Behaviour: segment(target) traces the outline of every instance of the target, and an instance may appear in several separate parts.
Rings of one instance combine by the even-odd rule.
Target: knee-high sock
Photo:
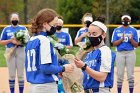
[[[10,92],[13,93],[14,93],[15,81],[16,80],[9,80]]]
[[[122,82],[117,82],[117,87],[118,93],[121,93],[122,87]]]
[[[18,81],[19,85],[19,93],[23,93],[24,87],[24,80],[20,81]]]
[[[134,85],[134,79],[133,81],[129,81],[129,89],[130,93],[133,93]]]

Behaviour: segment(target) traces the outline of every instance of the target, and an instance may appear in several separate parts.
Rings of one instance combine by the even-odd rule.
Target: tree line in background
[[[64,16],[65,17],[65,21],[68,23],[81,23],[81,20],[78,19],[81,19],[83,14],[87,12],[91,12],[93,14],[94,18],[95,18],[100,15],[107,15],[107,7],[109,10],[108,12],[109,16],[109,20],[108,20],[110,24],[117,24],[121,23],[120,18],[122,15],[123,14],[128,14],[132,17],[133,23],[140,23],[140,15],[139,17],[140,11],[139,13],[140,9],[140,0],[57,0],[57,5],[58,3],[57,8],[58,12]],[[108,4],[108,8],[107,6]]]
[[[47,8],[48,7],[54,9],[61,15],[64,17],[65,23],[72,23],[77,24],[81,23],[81,19],[84,13],[89,12],[91,12],[95,18],[100,15],[107,15],[107,4],[108,6],[109,12],[108,10],[109,18],[108,20],[110,24],[116,24],[120,23],[120,19],[121,15],[125,13],[130,14],[131,18],[132,16],[133,23],[140,23],[140,4],[140,0],[0,0],[0,24],[8,24],[9,22],[9,14],[13,12],[17,12],[20,14],[21,22],[21,23],[25,23],[24,19],[25,21],[26,19],[28,24],[29,23],[31,18],[40,10],[43,8]],[[27,12],[25,12],[25,8],[27,7]],[[27,19],[24,18],[25,14],[27,17]]]
[[[0,0],[0,24],[9,24],[9,15],[13,12],[18,12],[20,16],[20,22],[21,24],[25,24],[25,22],[30,23],[30,21],[38,11],[44,8],[48,8],[46,7],[50,8],[55,9],[56,5],[56,0]]]
[[[93,14],[94,19],[100,15],[105,15],[107,20],[107,23],[112,24],[120,24],[121,22],[120,18],[122,15],[123,14],[130,14],[130,15],[132,18],[132,22],[133,24],[137,24],[140,23],[140,4],[140,0],[0,0],[0,24],[9,24],[9,15],[13,12],[18,12],[20,16],[21,21],[20,22],[21,24],[30,23],[30,21],[38,11],[44,8],[51,8],[57,11],[64,19],[64,23],[71,24],[80,24],[81,22],[82,17],[84,13],[89,12]],[[75,36],[77,32],[76,31],[80,28],[70,28],[70,33],[73,39],[74,39]],[[112,31],[110,31],[110,36],[112,33]]]
[[[139,17],[140,11],[140,0],[55,0],[57,1],[57,5],[56,10],[63,16],[64,16],[65,23],[70,23],[79,24],[81,23],[81,19],[84,13],[89,12],[93,14],[94,20],[99,16],[101,15],[105,15],[107,20],[106,20],[108,24],[121,24],[121,16],[124,14],[129,14],[132,18],[132,23],[138,24],[139,22],[140,24],[140,15]],[[78,29],[72,28],[70,29],[73,30],[77,30],[75,31],[71,31],[70,33],[72,37],[73,38],[74,38]],[[111,41],[111,36],[114,28],[110,28],[109,31],[109,36],[107,41]],[[108,45],[110,45],[109,42]]]

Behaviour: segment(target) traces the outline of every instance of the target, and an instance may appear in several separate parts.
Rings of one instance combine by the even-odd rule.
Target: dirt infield
[[[8,82],[8,72],[7,74],[8,70],[7,72],[8,69],[5,67],[1,67],[0,70],[0,93],[10,93],[9,89],[8,85],[9,87]],[[135,67],[135,74],[134,72],[135,78],[135,86],[134,93],[140,93],[140,92],[138,92],[140,89],[139,90],[140,86],[140,67]],[[122,93],[129,93],[127,79],[126,72],[125,74],[123,86]],[[111,90],[111,93],[117,93],[116,84],[116,67],[115,69],[115,77],[114,86]],[[28,93],[29,85],[26,81],[26,78],[25,81],[25,88],[24,93]],[[16,92],[14,93],[20,93],[18,91],[18,87],[17,80],[16,81]]]

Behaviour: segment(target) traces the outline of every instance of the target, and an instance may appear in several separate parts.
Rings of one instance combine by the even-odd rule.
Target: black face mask
[[[56,27],[51,26],[51,27],[50,31],[46,31],[46,32],[48,36],[51,35],[55,34],[56,30]]]
[[[15,27],[18,23],[18,20],[12,20],[11,22]]]
[[[125,26],[127,26],[131,23],[129,21],[125,20],[126,21],[122,21],[122,24]]]
[[[98,45],[102,42],[102,38],[103,39],[101,35],[97,37],[89,37],[89,40],[91,44],[93,47]]]
[[[89,27],[91,23],[90,21],[86,21],[85,23],[87,28],[88,27]]]
[[[61,30],[62,28],[62,26],[56,26],[57,31],[58,30]]]

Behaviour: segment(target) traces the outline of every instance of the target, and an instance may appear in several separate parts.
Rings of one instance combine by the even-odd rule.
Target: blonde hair
[[[17,15],[19,19],[19,14],[16,12],[12,12],[14,13],[11,13],[9,18],[11,19],[14,15]]]
[[[45,9],[40,10],[37,14],[33,19],[32,22],[31,33],[37,33],[41,31],[42,31],[43,27],[43,23],[48,22],[46,23],[50,23],[57,15],[56,11],[55,11],[52,9],[47,8]]]
[[[92,17],[92,13],[85,13],[82,18],[82,24],[84,24],[84,18],[87,17]]]

